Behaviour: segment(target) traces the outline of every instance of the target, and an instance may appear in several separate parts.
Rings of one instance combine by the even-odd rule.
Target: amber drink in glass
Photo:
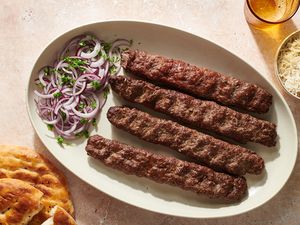
[[[245,15],[247,22],[257,28],[265,28],[270,27],[274,25],[282,23],[290,19],[296,13],[298,9],[300,4],[300,0],[246,0],[244,9]]]

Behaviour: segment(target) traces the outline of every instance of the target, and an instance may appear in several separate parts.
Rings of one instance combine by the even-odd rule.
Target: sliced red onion
[[[78,134],[83,131],[86,130],[86,125],[83,125],[83,126],[79,128],[75,131],[74,132],[75,135]]]
[[[50,89],[51,87],[52,89],[52,84],[51,83],[47,84],[44,88],[44,93],[48,93]]]
[[[66,73],[71,74],[69,75],[73,75],[73,71],[67,70],[66,67],[62,67],[62,70]]]
[[[75,99],[72,103],[68,105],[64,105],[64,107],[66,110],[70,110],[78,105],[79,101],[79,97],[77,96],[75,97],[74,95],[74,99]]]
[[[45,120],[44,118],[43,122],[50,125],[53,125],[59,122],[59,118],[57,118],[51,121]]]
[[[65,110],[61,108],[60,110],[64,113],[65,113],[66,119],[65,117],[65,121],[69,121],[69,116],[70,118],[69,114],[69,111]]]
[[[64,104],[64,108],[65,108],[69,105],[71,105],[74,101],[75,97],[73,96],[71,97],[70,97],[68,101],[65,103]]]
[[[33,92],[38,96],[42,98],[54,98],[54,94],[59,93],[59,90],[57,90],[54,92],[50,94],[42,94],[40,93],[36,90]]]
[[[78,78],[78,74],[76,70],[73,68],[71,68],[72,72],[73,79],[77,79]]]
[[[66,54],[68,50],[69,52],[72,48],[76,47],[82,37],[80,36],[78,37],[76,37],[69,42],[66,46],[62,52],[59,57],[61,60]]]
[[[85,81],[82,85],[81,89],[76,92],[76,83],[74,86],[73,90],[73,94],[74,96],[82,94],[84,90],[85,90],[87,85]]]
[[[96,105],[95,109],[91,112],[87,113],[83,113],[76,110],[75,107],[72,107],[72,111],[78,116],[83,118],[90,119],[95,117],[99,110],[99,101],[97,97],[93,92],[92,94],[94,101],[95,99]]]
[[[100,40],[88,35],[76,37],[69,42],[60,55],[60,58],[54,64],[54,72],[51,70],[46,78],[44,70],[40,71],[35,83],[43,85],[42,91],[33,91],[38,98],[35,100],[38,114],[46,124],[54,125],[54,133],[68,139],[75,139],[79,133],[87,129],[93,119],[102,108],[106,101],[102,94],[98,97],[94,93],[101,93],[108,85],[109,76],[119,73],[120,67],[120,61],[112,63],[106,55],[120,58],[120,51],[118,47],[124,45],[129,46],[129,41],[121,39],[114,41],[108,53],[105,52]],[[66,61],[66,57],[73,59],[79,59],[84,61],[86,65],[80,65],[74,68],[72,63]],[[116,66],[116,72],[112,73],[108,70],[112,65]],[[95,90],[94,83],[95,81],[99,82],[100,89]],[[87,119],[88,123],[82,123],[81,119]],[[79,45],[83,40],[87,46]],[[63,76],[67,79],[66,82],[63,82]],[[61,92],[61,95],[53,96]],[[101,54],[97,54],[101,51]]]
[[[99,68],[98,73],[98,74],[99,77],[103,77],[105,74],[105,69],[101,68]]]
[[[99,60],[91,63],[90,66],[95,68],[98,67],[102,66],[105,62],[104,58],[100,58]]]
[[[56,70],[54,75],[51,75],[51,85],[52,83],[53,87],[57,87],[58,85],[57,86],[58,83],[57,78],[59,74]]]
[[[111,57],[113,52],[115,49],[116,48],[122,46],[128,46],[129,48],[130,44],[130,41],[129,41],[125,39],[117,39],[117,40],[113,42],[108,54],[109,56],[110,57]]]
[[[77,126],[78,122],[76,123],[68,130],[64,131],[64,134],[70,135],[73,131],[74,132]]]
[[[44,86],[48,85],[47,84],[44,80],[43,78],[45,74],[43,70],[42,69],[39,73],[39,79],[40,83]]]
[[[61,90],[61,93],[66,95],[70,96],[74,95],[71,93],[73,93],[73,89],[71,88],[65,88]]]
[[[80,54],[81,57],[89,59],[89,58],[93,58],[93,57],[97,56],[98,52],[99,53],[101,46],[99,41],[97,40],[95,40],[96,44],[92,52],[88,53],[82,52]]]
[[[54,109],[54,113],[57,114],[58,114],[58,110],[62,107],[64,102],[68,101],[68,98],[63,98],[59,100],[56,105]]]

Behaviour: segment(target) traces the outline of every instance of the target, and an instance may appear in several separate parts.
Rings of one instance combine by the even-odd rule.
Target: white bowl
[[[287,36],[280,45],[278,49],[277,50],[275,57],[275,74],[282,88],[290,95],[300,100],[300,97],[293,94],[289,91],[286,88],[282,81],[282,80],[279,75],[278,66],[278,60],[279,54],[282,48],[293,38],[297,36],[300,38],[300,30],[296,31]]]

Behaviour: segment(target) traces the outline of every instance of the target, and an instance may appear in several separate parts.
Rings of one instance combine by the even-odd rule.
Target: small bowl
[[[277,78],[279,82],[283,88],[287,93],[295,98],[299,99],[300,101],[300,97],[293,94],[287,90],[281,79],[279,75],[278,64],[278,60],[279,54],[281,50],[287,43],[288,42],[293,38],[297,36],[300,38],[300,30],[299,30],[292,33],[284,39],[282,43],[280,45],[276,53],[275,58],[275,73]]]

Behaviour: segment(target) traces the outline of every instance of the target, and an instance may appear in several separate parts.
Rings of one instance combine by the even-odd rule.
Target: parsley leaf
[[[35,83],[38,87],[43,88],[44,88],[44,85],[43,84],[39,82],[40,83]]]
[[[49,75],[49,74],[54,72],[56,70],[54,68],[47,66],[46,68],[45,66],[43,70],[45,75]]]
[[[106,44],[104,41],[103,46],[103,48],[106,53],[108,53],[108,52],[112,46],[112,43],[107,42]]]
[[[52,131],[54,126],[55,125],[49,124],[47,124],[48,130]]]
[[[55,93],[53,94],[54,98],[58,98],[62,96],[62,93],[60,92]]]
[[[81,72],[85,72],[86,70],[86,68],[82,67],[79,68],[79,69]]]
[[[72,82],[72,78],[69,76],[63,75],[60,77],[62,85],[66,85],[71,83]]]
[[[97,105],[96,102],[97,101],[93,101],[91,102],[91,106],[94,110],[95,109]]]
[[[95,117],[94,119],[93,117],[92,122],[92,124],[95,128],[97,124],[96,122],[97,122]]]
[[[64,62],[68,63],[70,67],[74,67],[72,68],[77,69],[87,64],[85,61],[78,58],[65,57],[64,60]]]
[[[86,129],[84,132],[83,130],[83,136],[87,138],[89,137],[89,133]]]
[[[117,69],[118,68],[114,65],[112,65],[109,69],[109,73],[112,74],[116,73]]]
[[[102,59],[106,60],[110,57],[108,57],[106,52],[104,51],[99,51],[98,56],[104,58]]]
[[[88,44],[87,43],[86,41],[80,41],[79,44],[79,46],[84,47]]]
[[[99,90],[101,86],[99,82],[100,81],[95,81],[95,80],[91,82],[92,87],[96,90]]]
[[[80,123],[85,124],[89,121],[88,120],[83,118],[80,120]]]
[[[56,139],[58,144],[62,145],[64,142],[64,138],[62,136],[58,136]]]
[[[88,138],[89,136],[89,132],[86,130],[84,130],[76,134],[77,137],[83,137]]]
[[[79,110],[83,110],[85,108],[85,104],[82,102],[80,102],[78,106]]]
[[[61,111],[60,110],[60,114],[63,120],[63,122],[66,118],[66,113],[65,113]]]
[[[108,98],[107,97],[110,92],[110,89],[107,87],[103,90],[103,94],[104,98]]]
[[[117,56],[113,55],[112,57],[108,59],[110,62],[115,63],[119,62],[121,58]]]
[[[45,67],[43,70],[45,75],[48,75],[49,73],[49,67]]]

